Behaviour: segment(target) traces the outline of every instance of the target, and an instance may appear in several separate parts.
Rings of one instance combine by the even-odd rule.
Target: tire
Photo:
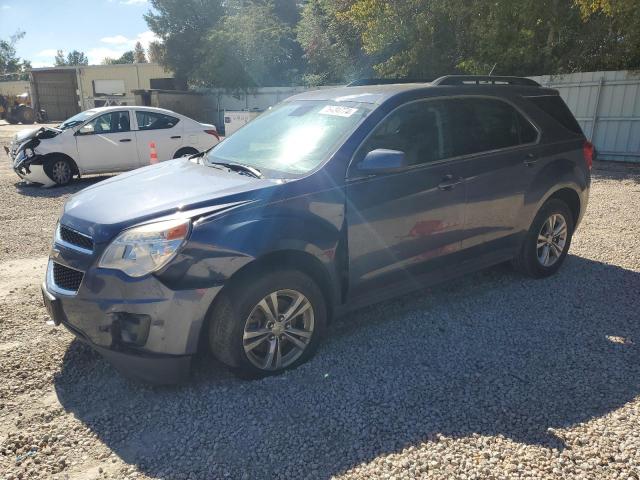
[[[176,153],[175,153],[173,158],[180,158],[187,155],[192,155],[200,152],[194,148],[188,147],[187,147],[179,149]]]
[[[294,368],[307,361],[315,352],[326,330],[327,310],[324,297],[318,285],[306,274],[293,270],[283,270],[246,277],[221,293],[211,312],[208,336],[210,351],[218,360],[227,365],[239,376],[255,378],[276,374],[288,369]],[[266,312],[274,312],[270,299],[275,292],[277,297],[279,320],[274,321]],[[286,319],[283,314],[300,298],[295,295],[302,295],[296,314]],[[300,312],[307,300],[309,307]]]
[[[513,262],[515,268],[524,274],[533,278],[543,278],[554,274],[561,266],[564,261],[569,250],[574,230],[574,221],[571,211],[565,203],[558,199],[551,199],[544,204],[535,217],[523,243],[519,253]],[[550,228],[553,221],[554,231],[559,231],[558,235],[552,235]],[[561,233],[565,232],[564,240]]]
[[[63,186],[69,184],[73,178],[74,174],[76,171],[75,167],[69,159],[59,156],[50,160],[45,167],[45,173],[59,186]]]
[[[16,116],[22,124],[33,124],[35,120],[35,114],[32,108],[25,105],[22,105],[17,108]]]

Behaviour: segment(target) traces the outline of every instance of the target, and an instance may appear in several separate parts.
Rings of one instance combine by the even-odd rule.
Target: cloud
[[[45,49],[35,54],[38,57],[55,57],[57,53],[57,50],[55,49]]]
[[[32,61],[31,63],[33,68],[36,68],[49,67],[53,66],[54,61]]]
[[[143,5],[147,3],[149,1],[147,0],[123,0],[119,3],[126,5]]]
[[[142,44],[143,48],[147,49],[150,42],[159,40],[152,31],[146,31],[136,35],[135,37],[128,37],[119,34],[113,36],[103,37],[100,41],[109,46],[102,46],[93,48],[87,51],[87,56],[90,64],[100,64],[105,57],[114,58],[118,58],[127,51],[132,50],[138,41]]]
[[[8,10],[11,9],[11,6],[6,4],[4,4],[0,6],[0,9],[4,10]]]
[[[126,44],[129,40],[128,38],[122,35],[114,35],[116,36],[107,37],[103,37],[100,41],[103,43],[119,45],[122,44]]]

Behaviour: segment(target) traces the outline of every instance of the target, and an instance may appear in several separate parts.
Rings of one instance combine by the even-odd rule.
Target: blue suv
[[[138,169],[89,187],[69,199],[60,218],[43,288],[44,301],[55,324],[62,324],[126,373],[151,382],[172,383],[187,378],[193,354],[205,343],[216,358],[243,375],[273,374],[308,361],[322,339],[330,319],[353,309],[508,260],[530,277],[545,277],[556,272],[567,255],[573,234],[586,209],[594,150],[557,92],[520,77],[445,76],[429,83],[351,86],[302,93],[279,104],[207,152]]]

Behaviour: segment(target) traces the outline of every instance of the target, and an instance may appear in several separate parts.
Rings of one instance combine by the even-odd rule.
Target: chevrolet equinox
[[[124,372],[149,382],[172,383],[187,378],[191,360],[201,344],[207,346],[214,356],[240,374],[258,376],[293,368],[309,359],[322,339],[330,319],[349,310],[509,260],[525,275],[541,279],[558,271],[567,254],[573,234],[586,210],[594,149],[556,90],[544,88],[532,80],[515,77],[446,76],[429,83],[354,86],[306,92],[280,103],[208,151],[123,173],[81,191],[67,201],[57,226],[43,289],[44,300],[54,324],[62,324]]]

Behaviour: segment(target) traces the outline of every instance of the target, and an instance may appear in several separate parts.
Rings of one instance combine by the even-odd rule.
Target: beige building
[[[30,92],[30,85],[29,81],[17,80],[19,81],[4,81],[0,82],[0,95],[3,95],[9,97],[21,94],[26,92]]]
[[[31,70],[31,91],[39,107],[45,109],[52,120],[63,120],[80,111],[99,106],[120,105],[130,105],[135,104],[134,90],[157,88],[173,88],[173,75],[158,64],[147,63],[145,64],[128,64],[39,68]]]

